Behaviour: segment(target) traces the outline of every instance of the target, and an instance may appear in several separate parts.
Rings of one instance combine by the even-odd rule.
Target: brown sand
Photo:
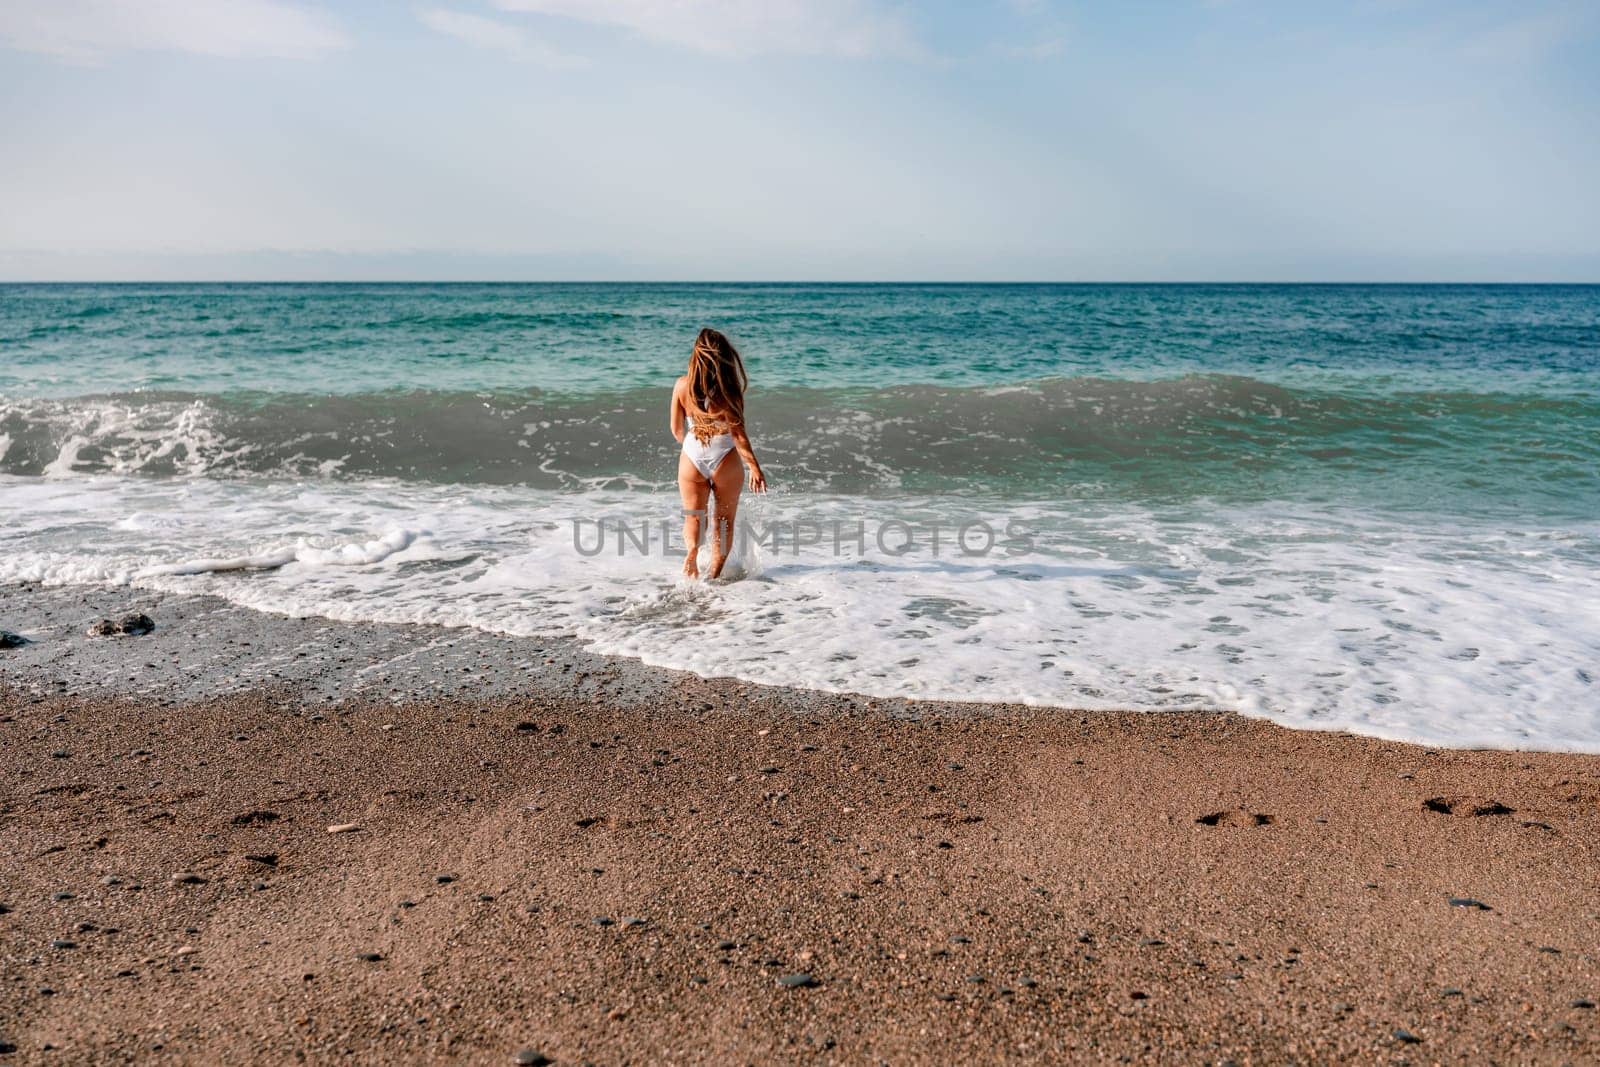
[[[471,705],[313,709],[263,696],[190,707],[0,696],[0,1035],[7,1062],[508,1062],[524,1047],[564,1063],[1331,1062],[1594,1062],[1600,1051],[1600,968],[1600,757],[1437,751],[1343,736],[1299,733],[1225,715],[1098,714],[938,707],[913,720],[899,701],[875,707],[688,679],[668,706],[631,707],[581,698]],[[787,989],[778,978],[800,972],[817,984]]]

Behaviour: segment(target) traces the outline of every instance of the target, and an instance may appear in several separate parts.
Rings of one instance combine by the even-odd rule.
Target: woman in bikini
[[[683,444],[678,467],[678,484],[685,512],[684,534],[687,551],[682,573],[691,578],[700,577],[697,559],[709,497],[715,496],[709,579],[719,578],[731,548],[742,480],[755,492],[764,492],[767,485],[745,430],[743,396],[748,381],[739,353],[723,334],[707,327],[699,332],[690,357],[687,374],[678,379],[673,390],[669,416],[672,435]],[[728,462],[736,451],[741,462]]]

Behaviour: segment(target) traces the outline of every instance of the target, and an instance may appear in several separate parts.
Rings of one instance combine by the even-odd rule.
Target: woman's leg
[[[684,576],[698,578],[697,556],[701,539],[701,533],[711,490],[711,483],[707,481],[687,456],[680,454],[679,460],[678,479],[681,500],[685,514],[683,532],[686,545],[686,555],[683,567]]]
[[[735,519],[745,474],[742,463],[735,453],[729,453],[714,473],[713,486],[714,500],[712,554],[710,578],[719,578],[731,549],[735,532]]]

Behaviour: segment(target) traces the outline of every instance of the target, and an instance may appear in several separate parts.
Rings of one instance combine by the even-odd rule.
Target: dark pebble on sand
[[[374,963],[382,961],[383,957],[380,953],[374,952],[361,952],[356,955],[357,959],[364,962]]]
[[[516,1051],[512,1057],[512,1062],[523,1067],[546,1067],[554,1061],[537,1050],[530,1047],[526,1047]]]
[[[451,884],[457,880],[456,876],[449,874],[439,874],[435,876],[435,884],[444,885]]]
[[[1487,904],[1474,898],[1460,897],[1450,897],[1449,902],[1450,906],[1489,911],[1494,910]]]
[[[26,639],[19,635],[10,631],[0,630],[0,649],[11,649],[21,647],[27,643]]]
[[[609,917],[603,916],[596,916],[591,920],[594,925],[605,927],[614,925],[615,920]]]
[[[0,1040],[0,1055],[7,1055],[17,1051],[17,1046],[13,1043],[8,1041]]]
[[[9,906],[3,903],[0,903],[0,915],[8,914],[11,910]]]
[[[51,758],[61,760],[70,758],[70,752],[66,750],[56,750],[51,752]]]
[[[624,927],[632,927],[644,925],[646,921],[642,918],[636,917],[625,917],[621,920]]]
[[[130,613],[117,619],[102,619],[92,625],[88,630],[88,636],[135,636],[149,633],[155,628],[155,624],[148,616],[141,613]]]
[[[53,901],[69,901],[75,899],[75,895],[68,891],[59,891],[51,895]]]
[[[730,940],[722,940],[716,946],[717,950],[722,951],[730,951],[736,948],[736,943]]]
[[[1580,1009],[1595,1009],[1595,1002],[1585,998],[1578,998],[1570,1001],[1570,1007]]]
[[[785,988],[807,988],[815,986],[819,983],[808,973],[796,973],[780,976],[777,980],[778,985]]]
[[[1461,989],[1454,987],[1446,987],[1441,992],[1441,996],[1446,997],[1459,997],[1464,995]]]
[[[187,885],[191,885],[204,884],[207,880],[203,877],[193,872],[184,871],[175,873],[171,877],[171,881],[176,884]]]
[[[60,950],[69,950],[77,947],[76,942],[66,939],[56,939],[51,941],[51,947]]]
[[[1408,1030],[1401,1028],[1397,1028],[1393,1031],[1392,1035],[1396,1041],[1406,1044],[1411,1044],[1420,1043],[1422,1039]]]

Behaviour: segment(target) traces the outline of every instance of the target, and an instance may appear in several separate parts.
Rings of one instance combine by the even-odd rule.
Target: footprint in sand
[[[1222,811],[1200,816],[1195,821],[1199,824],[1209,826],[1252,827],[1270,825],[1275,821],[1273,816],[1268,814],[1254,813],[1241,810]]]
[[[1488,798],[1465,796],[1442,796],[1425,799],[1422,803],[1423,809],[1430,812],[1447,815],[1480,817],[1508,815],[1514,813],[1515,809]]]

